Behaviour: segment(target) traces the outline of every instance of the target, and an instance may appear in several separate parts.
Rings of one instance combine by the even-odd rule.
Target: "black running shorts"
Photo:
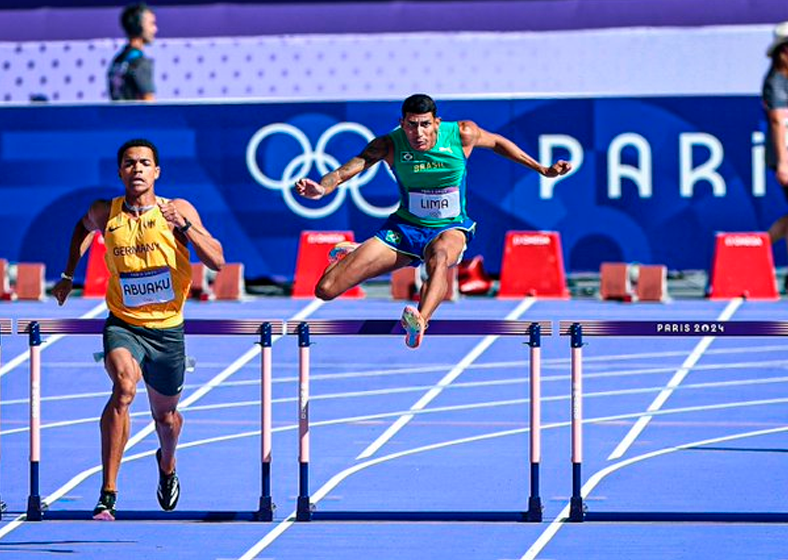
[[[145,382],[158,392],[166,396],[175,396],[183,390],[185,366],[185,345],[183,324],[175,328],[156,329],[131,325],[110,314],[106,320],[103,332],[103,344],[105,356],[116,348],[126,348],[140,365]]]

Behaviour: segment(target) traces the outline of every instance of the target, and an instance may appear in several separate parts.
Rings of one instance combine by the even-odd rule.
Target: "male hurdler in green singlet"
[[[305,198],[318,199],[332,192],[340,185],[382,160],[386,161],[396,176],[400,197],[399,207],[373,236],[361,244],[341,243],[331,251],[332,262],[316,285],[315,294],[320,299],[331,300],[364,281],[406,266],[414,266],[424,262],[428,277],[422,287],[418,309],[407,305],[402,316],[406,345],[414,349],[420,345],[429,320],[445,296],[449,269],[459,263],[468,243],[473,237],[476,224],[466,213],[466,173],[467,159],[475,147],[486,148],[549,177],[564,175],[572,168],[570,163],[560,160],[548,167],[542,165],[509,140],[498,134],[486,131],[471,121],[441,122],[433,99],[423,94],[414,94],[403,102],[400,126],[388,134],[373,139],[358,156],[316,181],[304,177],[296,183],[296,192]]]

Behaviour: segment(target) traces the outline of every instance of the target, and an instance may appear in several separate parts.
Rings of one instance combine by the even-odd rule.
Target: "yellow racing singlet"
[[[132,217],[123,211],[123,196],[112,200],[110,214],[104,233],[106,248],[105,260],[110,274],[106,296],[107,306],[113,315],[132,325],[153,328],[171,328],[183,323],[183,307],[190,290],[191,280],[191,268],[188,248],[176,240],[158,205],[138,217]],[[157,197],[157,202],[166,200]]]

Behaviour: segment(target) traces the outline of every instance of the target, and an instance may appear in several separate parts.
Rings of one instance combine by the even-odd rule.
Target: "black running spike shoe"
[[[180,494],[180,487],[179,480],[175,471],[170,474],[165,474],[161,469],[160,463],[161,461],[161,449],[157,449],[156,456],[159,478],[157,494],[158,501],[162,509],[166,511],[171,511],[176,508]]]
[[[102,490],[98,502],[93,511],[93,520],[110,521],[115,521],[116,510],[117,492]]]

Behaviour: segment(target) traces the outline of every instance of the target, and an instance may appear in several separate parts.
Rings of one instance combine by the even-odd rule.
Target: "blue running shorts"
[[[427,227],[414,224],[392,214],[374,235],[378,239],[388,246],[396,251],[413,257],[412,266],[417,266],[423,262],[424,253],[428,245],[442,232],[454,229],[461,230],[466,236],[466,246],[474,238],[476,223],[468,217],[463,222],[453,223],[445,226],[433,227]]]

